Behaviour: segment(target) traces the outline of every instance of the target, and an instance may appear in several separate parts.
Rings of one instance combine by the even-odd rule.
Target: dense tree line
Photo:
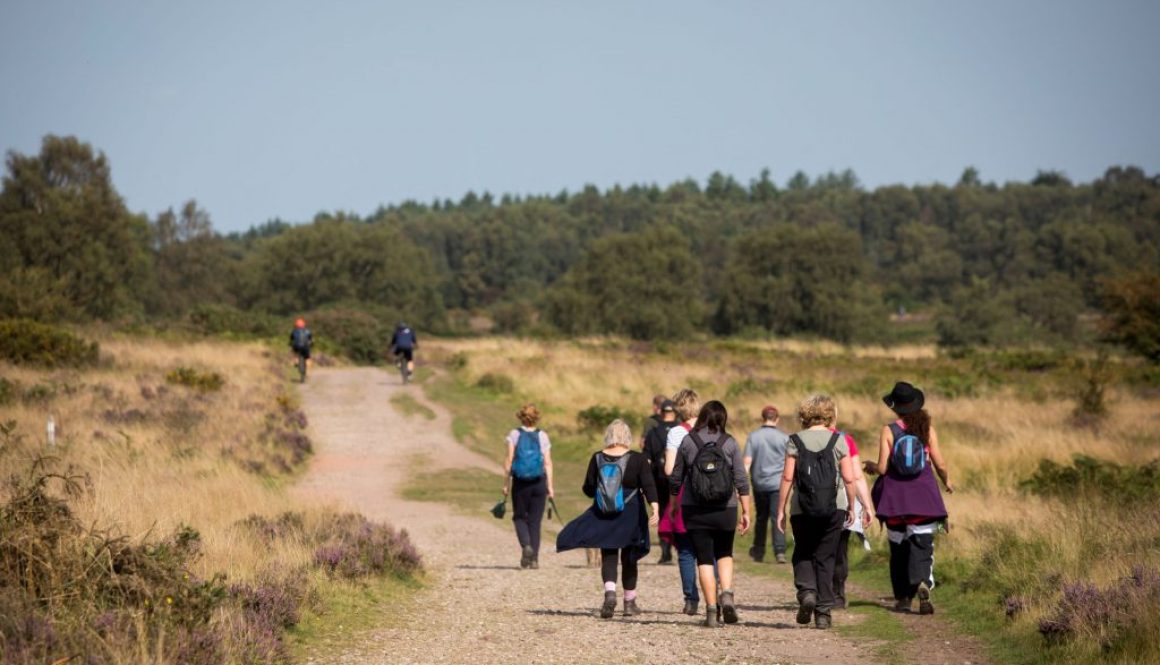
[[[194,200],[150,218],[129,212],[112,186],[106,158],[75,138],[46,137],[37,156],[9,153],[0,201],[0,304],[4,314],[40,319],[179,317],[207,304],[280,315],[335,308],[360,311],[385,321],[404,315],[429,330],[464,331],[473,315],[487,314],[499,330],[622,334],[643,339],[674,337],[701,330],[721,334],[809,334],[846,341],[890,339],[890,314],[902,311],[937,317],[937,333],[944,344],[991,344],[1022,339],[1073,340],[1084,314],[1110,312],[1154,280],[1160,260],[1160,179],[1133,167],[1112,167],[1095,182],[1075,184],[1058,172],[1040,172],[1028,183],[987,184],[969,167],[955,185],[889,186],[867,191],[851,171],[812,178],[799,171],[782,188],[765,171],[747,184],[717,172],[703,184],[690,179],[667,186],[642,185],[524,197],[469,192],[458,201],[404,202],[366,216],[320,215],[307,225],[268,222],[243,233],[220,235]],[[1106,318],[1136,322],[1135,313]]]

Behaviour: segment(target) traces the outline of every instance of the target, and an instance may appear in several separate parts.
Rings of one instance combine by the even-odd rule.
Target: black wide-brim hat
[[[889,395],[883,396],[883,402],[897,414],[902,415],[913,413],[923,408],[924,402],[924,393],[908,382],[897,382]]]

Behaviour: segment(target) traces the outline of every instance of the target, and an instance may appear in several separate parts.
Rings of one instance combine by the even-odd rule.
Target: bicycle
[[[396,359],[395,364],[400,373],[402,381],[404,385],[408,384],[412,373],[408,370],[406,358],[403,354],[400,353],[396,355]]]
[[[297,369],[301,383],[305,383],[307,372],[307,360],[305,356],[301,354],[298,354]]]

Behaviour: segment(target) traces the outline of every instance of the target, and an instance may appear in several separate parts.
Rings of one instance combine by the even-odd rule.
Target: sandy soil
[[[584,552],[553,553],[552,535],[546,534],[540,570],[519,570],[519,550],[510,521],[459,515],[443,504],[403,501],[397,491],[414,456],[426,455],[440,465],[484,468],[495,471],[497,491],[501,484],[499,467],[493,462],[465,449],[454,440],[447,412],[424,398],[418,386],[400,386],[397,376],[378,369],[318,369],[301,391],[318,453],[296,491],[314,501],[336,504],[407,529],[423,553],[434,582],[418,594],[402,618],[385,607],[383,627],[371,630],[342,651],[314,658],[315,663],[648,663],[678,660],[685,663],[871,663],[871,644],[794,624],[793,587],[780,580],[740,575],[734,584],[742,623],[711,631],[697,625],[697,619],[678,613],[683,603],[676,566],[655,566],[655,553],[642,563],[638,602],[646,612],[637,617],[602,620],[595,614],[603,593],[598,570],[587,568]],[[436,420],[398,414],[389,401],[398,390],[405,390],[436,413]],[[580,479],[558,479],[557,488],[562,491],[579,485]],[[833,616],[837,625],[858,619],[841,611]]]

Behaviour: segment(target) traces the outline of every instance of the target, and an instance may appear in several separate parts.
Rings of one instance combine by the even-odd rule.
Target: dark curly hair
[[[916,436],[925,443],[930,444],[930,435],[931,418],[928,412],[924,409],[919,409],[918,411],[900,416],[907,432]]]

